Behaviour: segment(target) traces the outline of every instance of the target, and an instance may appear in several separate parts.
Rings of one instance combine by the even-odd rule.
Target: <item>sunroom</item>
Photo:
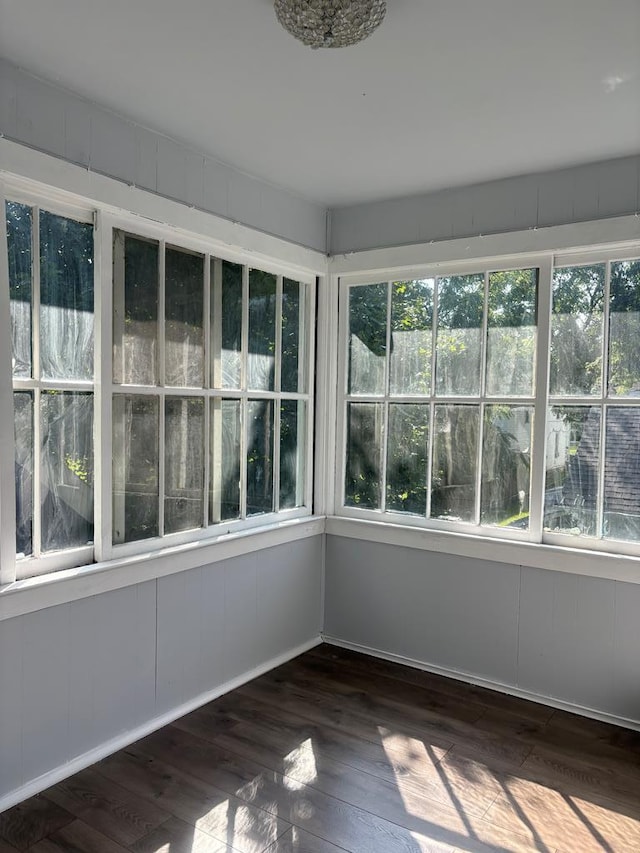
[[[640,15],[634,2],[541,4],[389,3],[385,21],[362,45],[311,52],[281,29],[269,3],[89,5],[70,0],[48,8],[23,0],[0,7],[0,200],[6,221],[0,253],[0,812],[323,642],[631,729],[640,729],[640,621],[640,62],[636,44]]]

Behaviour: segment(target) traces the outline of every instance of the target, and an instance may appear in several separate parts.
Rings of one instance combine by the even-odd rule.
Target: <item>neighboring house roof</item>
[[[606,513],[640,514],[640,407],[608,407],[607,417],[604,488],[604,507]],[[599,444],[601,428],[599,408],[593,407],[583,428],[577,451],[569,460],[567,476],[563,490],[565,503],[569,505],[579,504],[588,509],[596,508],[599,461]]]

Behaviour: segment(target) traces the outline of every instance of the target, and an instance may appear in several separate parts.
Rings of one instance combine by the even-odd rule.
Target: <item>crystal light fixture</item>
[[[386,10],[386,0],[274,0],[275,11],[280,24],[296,38],[314,49],[343,47],[355,44],[368,37],[382,23]]]

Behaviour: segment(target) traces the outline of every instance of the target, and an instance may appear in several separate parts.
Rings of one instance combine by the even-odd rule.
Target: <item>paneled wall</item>
[[[28,786],[42,787],[51,780],[46,774],[67,775],[78,768],[75,763],[65,771],[68,762],[97,759],[101,755],[180,714],[179,708],[217,693],[319,641],[322,613],[322,539],[320,535],[21,616],[0,621],[0,786],[0,811],[32,791]]]
[[[640,585],[601,579],[328,535],[326,550],[325,636],[336,640],[419,663],[433,669],[453,673],[632,722],[640,728]]]
[[[168,137],[145,128],[55,85],[28,74],[0,59],[0,135],[100,173],[313,249],[326,252],[326,209],[225,165],[201,152],[196,152]]]
[[[371,249],[539,228],[633,214],[640,210],[640,155],[622,158],[561,170],[510,178],[423,195],[334,209],[331,214],[330,254],[338,254]],[[640,219],[637,232],[640,237]]]

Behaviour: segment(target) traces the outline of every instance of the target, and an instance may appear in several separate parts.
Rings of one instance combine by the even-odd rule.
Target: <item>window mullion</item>
[[[430,412],[429,419],[428,446],[427,460],[428,468],[426,478],[427,482],[426,503],[426,520],[431,517],[431,504],[433,457],[433,453],[435,429],[435,401],[436,385],[437,351],[438,311],[438,300],[439,278],[434,278],[433,297],[432,337],[431,356],[431,368],[429,408]]]
[[[32,510],[32,554],[35,559],[41,555],[41,527],[42,485],[41,481],[42,435],[40,413],[40,394],[41,366],[40,339],[41,301],[40,228],[40,208],[35,205],[32,209],[32,376],[36,384],[33,396],[33,479]]]
[[[16,578],[16,532],[14,414],[13,405],[4,404],[0,408],[0,586],[13,582]],[[10,309],[10,293],[8,275],[8,260],[7,229],[4,225],[0,231],[0,315],[3,319],[0,337],[0,399],[7,401],[12,400],[12,355]],[[0,183],[0,206],[4,222],[6,207],[6,203],[2,186]]]
[[[304,373],[305,381],[297,386],[306,390],[302,399],[306,401],[306,421],[304,433],[305,448],[304,459],[304,505],[310,509],[313,507],[314,487],[314,426],[316,422],[316,391],[315,382],[317,295],[317,285],[301,284],[301,291],[305,294],[300,335],[300,340],[304,342]],[[325,432],[328,426],[326,412],[321,427]],[[326,355],[328,360],[333,351],[328,347]],[[318,444],[322,440],[326,441],[326,436],[318,437]],[[325,486],[323,482],[322,491],[326,501]],[[320,507],[320,511],[326,511],[326,504]],[[334,338],[331,346],[336,346],[338,342]],[[325,477],[317,470],[318,477]],[[322,369],[328,370],[328,363]],[[301,369],[299,360],[299,373]],[[327,278],[324,283],[329,283]]]
[[[165,397],[164,388],[166,380],[166,285],[165,277],[166,265],[166,241],[160,239],[158,260],[159,266],[159,293],[158,300],[160,308],[158,315],[159,331],[158,336],[158,376],[160,388],[158,399],[158,532],[160,537],[164,536],[165,482]]]
[[[112,403],[113,375],[112,352],[114,354],[112,317],[113,301],[111,282],[113,265],[112,226],[104,212],[98,211],[94,233],[94,256],[96,261],[94,275],[95,358],[94,437],[95,480],[94,513],[95,535],[94,539],[96,560],[101,561],[108,559],[112,553],[112,428],[113,407]],[[122,259],[122,310],[124,307],[124,253]]]
[[[603,538],[605,533],[604,528],[604,490],[606,442],[608,407],[604,404],[601,409],[599,453],[598,465],[597,517],[596,538]],[[611,261],[607,261],[605,269],[604,308],[603,317],[603,342],[602,365],[602,397],[605,402],[609,395],[609,354],[610,318]]]
[[[204,386],[204,390],[211,389],[211,366],[214,355],[212,348],[212,328],[211,307],[212,303],[211,292],[211,267],[214,260],[207,254],[204,259]],[[202,527],[206,529],[209,523],[209,499],[211,476],[211,447],[210,420],[211,396],[206,394],[203,397],[203,422],[204,430],[203,439],[204,443],[203,450],[203,488],[204,494]]]
[[[539,264],[537,302],[537,334],[536,347],[534,420],[530,464],[530,506],[529,533],[532,541],[541,543],[543,531],[546,467],[546,427],[548,403],[548,395],[553,275],[553,264],[551,255]]]
[[[488,355],[489,311],[489,271],[485,271],[483,308],[481,350],[480,387],[480,392],[482,401],[478,409],[478,420],[476,461],[475,524],[481,524],[482,472],[484,429],[485,399],[487,384],[486,379]]]
[[[387,478],[388,432],[389,412],[390,376],[391,330],[392,293],[393,291],[392,282],[388,281],[387,286],[388,290],[387,295],[386,320],[385,354],[384,397],[382,433],[380,444],[380,462],[379,460],[381,479],[380,510],[384,512],[386,508]]]
[[[240,519],[246,519],[247,515],[247,459],[248,437],[248,411],[247,394],[248,372],[248,350],[249,342],[248,338],[249,300],[249,269],[247,265],[243,265],[242,272],[242,307],[241,330],[241,387],[243,394],[241,404],[241,436],[240,459]]]
[[[343,280],[338,279],[338,310],[337,325],[339,337],[338,342],[338,365],[337,374],[338,392],[336,426],[336,452],[334,460],[334,468],[335,478],[333,511],[345,506],[345,492],[348,431],[347,427],[349,350],[349,287]]]
[[[274,390],[276,395],[273,401],[274,409],[273,415],[274,423],[273,466],[273,510],[278,513],[280,506],[280,442],[281,420],[281,399],[280,395],[281,387],[282,339],[283,293],[283,276],[279,274],[276,278],[276,309],[275,332],[274,375]]]

